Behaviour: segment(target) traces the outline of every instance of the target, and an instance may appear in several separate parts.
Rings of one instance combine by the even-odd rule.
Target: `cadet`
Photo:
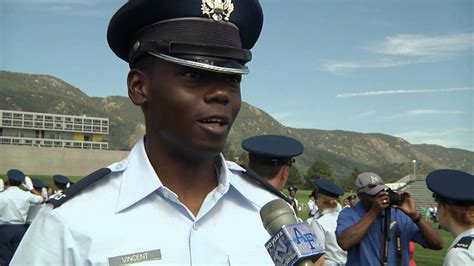
[[[233,3],[229,0],[133,0],[125,3],[111,19],[107,34],[109,46],[117,56],[129,63],[130,69],[127,79],[128,93],[133,103],[141,108],[144,115],[146,135],[137,142],[126,159],[99,170],[75,183],[61,195],[49,201],[55,208],[43,207],[33,222],[13,259],[14,264],[31,264],[31,257],[40,265],[115,265],[134,262],[170,265],[274,265],[265,248],[269,236],[262,225],[259,209],[276,196],[256,185],[254,181],[244,175],[244,169],[235,163],[225,161],[221,153],[232,125],[241,107],[240,76],[249,72],[246,64],[251,58],[251,49],[259,37],[263,22],[261,6],[257,0],[238,0]]]
[[[345,205],[344,208],[349,207],[353,207],[355,206],[356,196],[354,195],[350,195],[346,198],[348,205]]]
[[[4,191],[4,183],[3,179],[0,178],[0,192]]]
[[[474,176],[459,170],[444,169],[434,171],[428,174],[426,181],[427,186],[433,193],[435,200],[438,204],[438,219],[441,226],[450,232],[455,238],[449,249],[444,261],[444,266],[470,265],[474,265],[474,195],[473,191],[474,185]]]
[[[343,190],[339,187],[326,179],[318,179],[314,182],[317,187],[316,194],[316,203],[318,210],[311,222],[311,225],[317,236],[319,241],[325,246],[324,265],[345,265],[347,258],[347,252],[343,250],[338,244],[335,232],[337,225],[337,219],[340,211],[338,207],[338,201],[340,196],[344,194]]]
[[[27,214],[25,225],[25,229],[27,230],[39,211],[43,206],[42,204],[31,204]],[[44,200],[47,200],[47,197],[43,196],[42,191],[44,187],[44,184],[41,180],[33,178],[35,179],[32,179],[32,184],[36,195],[41,195]]]
[[[25,179],[24,173],[15,169],[10,169],[7,173],[9,187],[4,192],[0,193],[0,265],[8,265],[25,232],[25,223],[28,210],[31,204],[39,204],[43,202],[43,197],[21,190],[19,187]]]
[[[61,197],[61,196],[63,193],[68,187],[70,182],[69,178],[63,175],[57,174],[52,177],[53,178],[53,182],[55,187],[54,192],[53,194],[49,196],[49,200],[50,199],[57,197]]]
[[[271,185],[281,191],[287,183],[289,175],[290,168],[295,161],[294,157],[295,157],[303,153],[304,148],[302,143],[295,139],[289,137],[277,135],[260,135],[245,139],[241,144],[242,148],[249,152],[249,168],[253,170],[262,177],[266,179]]]
[[[298,216],[299,212],[299,203],[296,197],[296,193],[298,189],[294,186],[290,186],[289,188],[288,186],[289,197],[292,202],[293,208],[295,212],[296,216]]]

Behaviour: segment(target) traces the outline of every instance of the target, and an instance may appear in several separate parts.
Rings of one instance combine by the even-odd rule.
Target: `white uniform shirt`
[[[451,245],[445,258],[444,262],[444,266],[472,265],[474,265],[474,240],[471,241],[470,244],[466,244],[458,243],[463,237],[474,237],[474,229],[470,229],[457,236]]]
[[[321,243],[325,248],[326,252],[324,256],[324,265],[345,265],[347,258],[347,252],[341,249],[338,244],[335,232],[337,225],[337,220],[339,213],[338,208],[330,208],[326,209],[321,213],[318,211],[315,216],[311,221],[311,225],[316,234],[316,236]]]
[[[27,224],[31,224],[33,220],[36,216],[40,210],[44,205],[45,204],[31,204],[27,214],[26,221],[25,223]]]
[[[4,183],[3,179],[0,178],[0,191],[1,193],[4,189]]]
[[[277,198],[239,175],[243,169],[234,163],[224,161],[218,179],[218,186],[207,195],[196,217],[180,201],[177,195],[163,185],[151,165],[145,151],[142,139],[132,149],[127,159],[108,167],[113,171],[108,176],[104,177],[58,208],[53,209],[48,205],[41,210],[27,232],[12,260],[12,265],[106,265],[111,257],[120,260],[141,260],[142,265],[274,265],[264,246],[270,237],[263,227],[259,214],[260,208],[269,201]],[[149,254],[161,253],[161,260],[148,260]]]
[[[25,224],[26,219],[30,204],[40,204],[43,200],[41,196],[38,196],[28,192],[22,190],[16,186],[10,186],[4,191],[0,194],[0,225],[11,224]]]

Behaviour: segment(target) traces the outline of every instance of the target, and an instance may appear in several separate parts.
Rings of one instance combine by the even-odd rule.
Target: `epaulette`
[[[45,203],[51,204],[55,208],[60,206],[67,201],[72,198],[88,186],[99,180],[111,172],[111,169],[107,168],[102,168],[77,181],[79,182],[75,183],[65,191],[56,195]]]
[[[452,247],[456,248],[460,248],[469,249],[470,245],[471,245],[472,241],[474,238],[474,236],[466,236],[462,238]]]
[[[261,177],[261,176],[251,169],[243,165],[240,166],[246,170],[246,171],[241,173],[245,176],[262,187],[264,189],[284,200],[290,204],[292,204],[292,200],[287,197],[287,196],[277,189],[266,180]]]

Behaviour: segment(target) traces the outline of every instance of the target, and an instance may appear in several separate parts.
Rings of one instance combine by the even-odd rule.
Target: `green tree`
[[[286,186],[286,187],[293,186],[299,187],[303,187],[304,183],[303,179],[298,169],[294,164],[292,167],[290,167],[288,180]]]
[[[307,189],[313,189],[314,185],[314,180],[322,178],[328,179],[334,182],[335,179],[332,172],[330,165],[325,161],[320,160],[316,160],[308,170],[306,175],[305,178],[305,182],[304,187]]]
[[[352,171],[351,176],[345,180],[342,185],[345,191],[351,191],[354,189],[354,185],[355,181],[356,180],[358,175],[362,173],[362,171],[358,168],[360,167],[355,166]]]

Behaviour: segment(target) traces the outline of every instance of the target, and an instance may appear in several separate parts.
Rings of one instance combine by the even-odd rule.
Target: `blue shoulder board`
[[[55,196],[55,197],[48,200],[47,203],[53,205],[53,208],[56,208],[62,205],[63,203],[72,198],[80,192],[85,188],[90,185],[104,177],[112,171],[108,168],[101,168],[78,181],[78,182],[74,184],[62,193]]]
[[[474,238],[474,236],[466,236],[462,238],[452,247],[456,248],[460,248],[469,249],[470,245],[471,245],[472,241]]]
[[[240,166],[246,170],[247,171],[243,172],[242,171],[243,176],[247,177],[255,183],[259,185],[264,189],[284,200],[290,204],[292,204],[293,201],[290,199],[280,191],[278,190],[274,187],[266,180],[256,173],[256,172],[249,168],[243,165]]]

